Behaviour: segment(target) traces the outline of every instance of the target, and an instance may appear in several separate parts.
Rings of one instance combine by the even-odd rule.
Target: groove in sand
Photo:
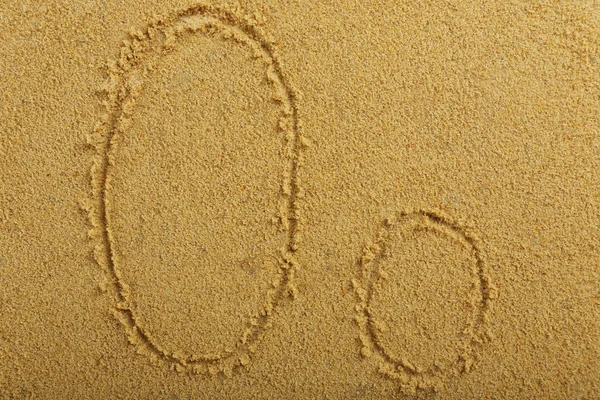
[[[90,235],[97,243],[94,252],[96,260],[107,272],[117,291],[118,303],[115,314],[125,326],[131,343],[137,346],[138,352],[150,356],[154,361],[167,363],[172,369],[197,373],[209,373],[213,375],[220,372],[230,375],[234,368],[248,364],[264,329],[268,326],[272,310],[288,295],[294,296],[296,290],[292,282],[297,264],[294,259],[299,239],[298,198],[302,196],[298,175],[298,169],[302,163],[301,150],[305,143],[300,134],[296,96],[284,75],[275,48],[250,18],[239,16],[237,12],[204,5],[193,7],[164,18],[159,18],[143,31],[131,32],[131,39],[124,42],[119,60],[110,68],[106,90],[109,99],[106,103],[107,113],[87,140],[97,148],[97,159],[92,168],[93,199],[88,209],[92,226]],[[128,285],[121,276],[119,263],[115,256],[115,239],[111,228],[110,203],[107,199],[111,169],[114,165],[113,149],[121,141],[129,119],[133,115],[136,96],[140,93],[146,60],[152,56],[158,56],[172,49],[182,37],[195,34],[219,35],[223,39],[250,47],[266,67],[267,79],[275,91],[275,101],[282,111],[279,126],[285,145],[288,167],[284,174],[281,192],[280,226],[287,234],[287,243],[280,256],[280,280],[268,293],[264,308],[259,314],[251,317],[244,334],[235,345],[235,350],[225,354],[185,356],[163,349],[141,324],[138,317],[132,308]]]
[[[497,296],[497,291],[487,275],[481,243],[471,231],[439,211],[422,210],[414,211],[407,210],[399,212],[384,221],[374,241],[365,246],[361,260],[359,274],[352,282],[358,301],[356,308],[357,314],[355,320],[359,329],[359,340],[361,344],[361,355],[366,358],[371,357],[377,361],[381,373],[400,382],[402,390],[407,393],[415,393],[416,389],[435,389],[451,376],[469,372],[473,366],[484,342],[492,338],[488,328],[488,318],[492,299]],[[433,230],[462,244],[474,258],[470,298],[466,299],[473,309],[468,323],[463,332],[466,343],[463,350],[457,354],[454,362],[448,366],[434,361],[434,365],[424,368],[408,354],[397,355],[392,353],[382,342],[380,334],[380,322],[374,317],[372,302],[376,286],[386,279],[387,274],[381,263],[389,257],[390,237],[392,233],[405,230],[410,231],[420,228]]]

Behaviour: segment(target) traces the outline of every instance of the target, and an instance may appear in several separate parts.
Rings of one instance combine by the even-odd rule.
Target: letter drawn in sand
[[[247,365],[269,323],[272,312],[287,296],[294,296],[293,278],[299,230],[297,197],[301,197],[298,174],[303,140],[300,136],[295,94],[282,71],[281,64],[271,41],[267,40],[256,22],[233,11],[202,5],[153,21],[144,31],[133,31],[122,47],[119,60],[111,67],[105,90],[107,112],[88,139],[97,150],[97,158],[92,170],[93,197],[89,210],[92,227],[89,234],[96,243],[94,256],[107,275],[106,290],[113,290],[118,301],[115,313],[126,328],[130,342],[135,345],[138,352],[177,371],[230,375],[234,369]],[[241,124],[219,131],[231,135],[225,140],[211,139],[192,131],[207,118],[204,114],[193,121],[197,106],[211,107],[211,96],[198,96],[199,102],[175,112],[166,93],[161,101],[147,86],[151,86],[161,60],[186,48],[201,38],[206,47],[213,41],[230,46],[231,57],[246,53],[257,71],[263,70],[260,79],[270,91],[272,97],[254,96],[236,111],[231,108],[243,103],[228,104],[226,96],[216,92],[212,97],[224,99],[224,112],[212,110],[211,117],[220,118],[225,126],[234,112],[240,113],[262,101],[274,116],[271,132],[246,128],[246,140],[250,147],[237,149],[244,161],[237,160],[223,142],[241,146],[235,135],[249,124]],[[224,285],[233,285],[230,294],[244,285],[257,285],[247,292],[260,298],[253,311],[240,319],[237,328],[227,343],[213,341],[215,348],[186,348],[160,323],[147,323],[148,318],[169,321],[169,309],[151,296],[142,293],[141,287],[151,287],[151,283],[162,289],[160,295],[166,298],[171,291],[173,299],[190,299],[199,294],[212,299],[201,304],[203,312],[184,314],[199,331],[216,325],[221,314],[215,303],[227,306],[231,297],[210,294]],[[181,176],[192,177],[190,186],[205,196],[180,197],[191,203],[182,205],[172,202],[180,214],[167,215],[168,196],[152,198],[156,193],[143,185],[162,187],[176,194],[183,190],[175,180]],[[139,261],[139,257],[153,258],[165,268],[183,272],[179,281],[188,284],[185,294],[180,287],[152,274],[153,266]],[[143,154],[147,151],[164,150],[164,166],[139,174],[143,182],[122,175],[124,170],[131,171],[139,164],[149,168],[163,160],[155,154]],[[253,153],[251,137],[272,142],[273,156],[267,159]],[[154,129],[146,120],[145,107],[159,107],[159,119],[177,121],[178,129],[171,128],[168,122],[155,122]],[[155,138],[156,131],[180,136],[191,143],[179,149],[169,147],[167,138]],[[198,84],[198,79],[185,63],[177,79],[184,85]],[[259,173],[261,179],[269,184],[267,195],[255,189],[246,174]],[[195,217],[205,243],[181,230]],[[232,281],[212,279],[207,271],[232,272]],[[235,204],[227,210],[220,209],[212,203],[219,196]],[[248,161],[257,163],[257,167],[235,171],[232,165]],[[197,162],[206,167],[204,173],[180,165]],[[203,61],[224,61],[218,52],[205,55]],[[226,77],[220,85],[233,91],[237,86]],[[202,280],[205,288],[203,293],[194,292],[194,283]],[[231,230],[207,229],[222,220],[222,226],[232,226]],[[227,182],[228,188],[210,187],[210,182]],[[204,221],[196,215],[206,210],[213,212]],[[262,212],[257,210],[265,201],[273,208]],[[175,249],[169,246],[171,237],[179,238]],[[134,133],[131,127],[137,117],[140,128]],[[186,93],[182,85],[175,87],[178,96]],[[257,214],[249,220],[244,206]],[[255,242],[226,243],[232,238]],[[146,146],[144,140],[154,140],[154,147]],[[145,241],[156,240],[159,245],[149,246]],[[264,114],[246,112],[256,119]],[[209,342],[199,333],[199,343]],[[238,227],[242,234],[228,233]],[[140,278],[132,277],[132,266]],[[252,301],[241,299],[243,307]],[[271,166],[277,173],[269,174]],[[184,153],[186,159],[176,159]],[[152,156],[160,159],[147,161]]]
[[[420,210],[400,212],[384,221],[374,241],[364,247],[359,275],[352,282],[358,299],[356,320],[359,330],[360,353],[363,357],[374,361],[379,372],[400,382],[402,391],[408,394],[420,389],[435,389],[451,376],[470,372],[485,341],[491,338],[487,325],[490,303],[497,293],[486,274],[486,267],[479,240],[467,229],[438,212]]]

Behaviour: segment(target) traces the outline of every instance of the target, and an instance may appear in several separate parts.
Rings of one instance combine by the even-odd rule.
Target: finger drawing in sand
[[[485,343],[492,336],[487,327],[491,300],[497,296],[497,289],[490,281],[481,245],[475,234],[439,211],[420,210],[416,211],[403,211],[385,219],[374,241],[364,248],[359,275],[352,281],[358,300],[356,322],[358,326],[362,357],[376,359],[380,373],[401,382],[404,392],[413,393],[418,389],[436,389],[447,378],[470,371]]]
[[[233,12],[206,6],[198,6],[155,21],[142,31],[133,31],[121,50],[121,57],[112,67],[107,85],[107,114],[89,139],[98,150],[98,160],[93,169],[95,204],[90,214],[93,226],[92,235],[97,242],[96,258],[117,290],[118,304],[115,312],[139,352],[181,371],[231,374],[235,368],[248,364],[275,307],[296,290],[292,281],[296,264],[294,256],[299,244],[298,199],[301,195],[297,171],[301,163],[298,112],[293,91],[286,80],[275,49],[252,21]],[[228,81],[205,81],[191,69],[224,71],[232,63],[239,74]],[[180,308],[181,300],[169,298],[170,280],[189,284],[185,289],[189,299],[202,299],[195,303]],[[236,305],[237,320],[227,319],[218,324],[220,315],[210,308],[228,301]],[[148,276],[147,263],[158,264],[166,274]],[[231,110],[230,101],[233,95],[245,96],[239,109]],[[166,195],[147,195],[150,187],[161,186]],[[182,61],[179,68],[165,67],[164,59],[172,63]],[[182,324],[187,324],[189,334],[182,336]],[[179,318],[171,317],[175,310],[184,314]],[[218,144],[225,142],[231,144],[227,149]],[[224,122],[225,129],[212,127]],[[237,77],[245,81],[235,86]],[[152,179],[136,179],[142,174]]]

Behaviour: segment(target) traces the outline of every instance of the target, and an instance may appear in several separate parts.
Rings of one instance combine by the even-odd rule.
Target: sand
[[[319,2],[143,0],[1,1],[0,12],[0,399],[508,399],[591,399],[600,397],[600,7],[596,1],[457,1]]]

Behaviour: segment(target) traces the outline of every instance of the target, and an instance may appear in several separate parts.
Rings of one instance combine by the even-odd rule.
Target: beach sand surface
[[[600,3],[591,1],[284,1],[92,0],[0,0],[0,399],[594,399],[600,395]]]

